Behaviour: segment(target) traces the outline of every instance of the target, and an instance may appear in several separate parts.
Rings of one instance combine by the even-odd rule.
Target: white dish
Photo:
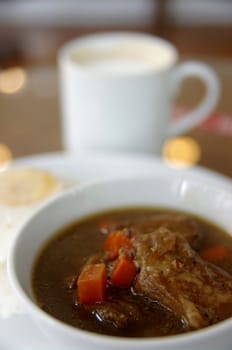
[[[82,154],[80,153],[75,155],[63,153],[57,153],[21,159],[14,162],[13,166],[17,167],[24,166],[31,166],[48,169],[56,174],[68,178],[75,183],[77,179],[80,183],[84,183],[101,178],[106,178],[125,175],[138,174],[150,175],[160,173],[166,173],[169,168],[159,159],[152,157],[139,157],[127,155],[107,154]],[[48,341],[33,322],[25,315],[18,315],[5,320],[0,320],[0,350],[27,350],[31,349],[36,350],[47,350],[52,349]],[[225,188],[232,190],[232,180],[212,172],[201,168],[193,168],[182,170],[172,169],[173,174],[181,171],[181,174],[187,172],[191,177],[201,179],[207,179],[207,182],[216,183]],[[56,349],[59,350],[66,350],[64,349]]]

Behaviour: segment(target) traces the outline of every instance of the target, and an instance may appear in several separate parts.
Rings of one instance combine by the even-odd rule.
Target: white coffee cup
[[[74,151],[98,150],[121,151],[160,154],[163,142],[168,137],[183,133],[194,127],[207,118],[214,108],[219,98],[219,83],[216,75],[213,70],[203,63],[191,61],[177,65],[178,53],[174,46],[161,38],[141,33],[115,32],[111,33],[95,34],[74,40],[66,44],[60,51],[58,56],[60,77],[63,140],[66,149]],[[206,87],[206,94],[202,101],[195,109],[179,120],[170,122],[171,111],[175,97],[183,80],[189,77],[196,77],[202,80]]]

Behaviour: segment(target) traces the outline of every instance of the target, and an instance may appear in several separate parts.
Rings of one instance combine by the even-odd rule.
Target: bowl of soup
[[[79,348],[83,349],[139,349],[182,350],[230,348],[232,344],[232,225],[231,217],[232,207],[232,187],[220,185],[171,172],[162,176],[119,178],[95,182],[70,190],[47,203],[34,214],[21,229],[11,247],[8,262],[8,269],[12,287],[30,315],[47,336],[66,350]]]

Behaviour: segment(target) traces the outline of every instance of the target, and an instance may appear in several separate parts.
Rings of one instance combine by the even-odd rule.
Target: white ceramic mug
[[[175,47],[168,42],[155,36],[138,33],[116,32],[112,33],[95,34],[74,40],[64,46],[60,51],[58,56],[60,75],[63,141],[65,148],[71,150],[108,150],[160,154],[163,142],[168,137],[183,133],[194,127],[206,119],[217,103],[219,96],[219,83],[216,75],[213,70],[203,63],[191,61],[177,65],[178,53]],[[202,80],[206,87],[206,95],[198,106],[180,120],[170,121],[171,111],[174,99],[183,80],[189,77],[196,77]]]

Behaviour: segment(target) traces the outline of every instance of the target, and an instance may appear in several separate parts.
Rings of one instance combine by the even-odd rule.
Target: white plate
[[[232,190],[232,181],[228,178],[205,169],[197,167],[183,170],[173,169],[169,167],[157,158],[146,156],[137,156],[114,154],[107,153],[103,154],[90,153],[86,154],[80,153],[76,154],[58,153],[43,155],[19,159],[13,163],[13,167],[30,166],[38,167],[49,170],[60,176],[72,181],[76,183],[78,180],[80,184],[90,181],[102,178],[106,178],[118,176],[152,174],[157,172],[162,174],[168,171],[172,174],[172,172],[188,173],[191,177],[205,180],[222,186]],[[25,315],[13,316],[5,320],[0,319],[0,350],[49,350],[53,347],[49,345],[48,341],[33,322]]]

